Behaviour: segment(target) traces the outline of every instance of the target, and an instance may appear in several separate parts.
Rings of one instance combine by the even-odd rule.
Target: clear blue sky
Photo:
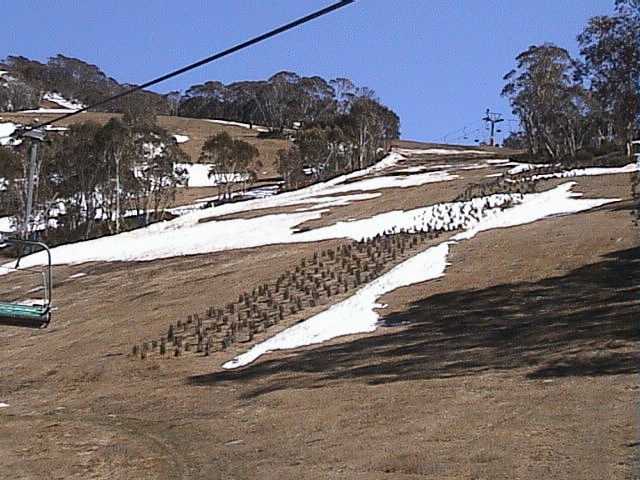
[[[291,70],[303,75],[319,75],[327,78],[348,77],[375,90],[383,101],[401,116],[403,138],[435,141],[448,132],[478,121],[488,106],[512,118],[507,102],[499,96],[503,75],[513,67],[515,56],[530,45],[550,41],[576,52],[576,37],[590,16],[611,13],[615,0],[358,0],[355,4],[280,37],[160,85],[156,90],[164,92],[212,79],[228,82],[239,80],[265,78],[280,70]],[[139,83],[200,58],[311,11],[332,4],[331,0],[68,0],[0,0],[3,14],[0,31],[0,57],[17,54],[41,60],[58,53],[80,58],[97,65],[109,75],[122,82]]]

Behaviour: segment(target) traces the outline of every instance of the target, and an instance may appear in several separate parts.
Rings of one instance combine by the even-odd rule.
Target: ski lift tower
[[[495,126],[499,123],[504,122],[504,119],[502,118],[502,114],[489,111],[491,110],[487,108],[485,117],[482,120],[490,124],[490,141],[489,146],[495,146],[495,135],[496,131]]]

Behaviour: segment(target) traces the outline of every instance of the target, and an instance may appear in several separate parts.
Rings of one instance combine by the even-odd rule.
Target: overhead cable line
[[[480,124],[481,123],[477,121],[472,123],[471,123],[464,126],[455,130],[449,132],[442,136],[436,138],[439,140],[446,141],[448,137],[449,137],[459,132],[462,132],[476,125]]]
[[[27,127],[27,130],[34,130],[67,119],[115,100],[152,86],[184,73],[222,58],[271,38],[309,22],[355,2],[357,0],[343,0],[260,35],[203,59],[154,79],[125,91],[100,101],[96,103],[57,117],[52,120]]]

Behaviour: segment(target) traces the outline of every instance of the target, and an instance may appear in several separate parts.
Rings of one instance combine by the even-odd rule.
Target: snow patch
[[[212,123],[226,125],[235,126],[254,130],[260,132],[269,132],[270,130],[268,127],[256,125],[255,124],[251,125],[247,123],[215,119],[205,119],[205,121]]]
[[[525,195],[523,202],[503,211],[491,210],[479,221],[463,232],[453,237],[453,240],[462,240],[469,239],[481,232],[486,230],[516,226],[531,223],[550,216],[564,214],[571,214],[592,209],[607,204],[620,201],[620,198],[596,199],[580,199],[581,193],[570,191],[576,182],[568,182],[546,192]]]
[[[175,138],[176,143],[180,144],[188,142],[190,139],[190,137],[185,135],[175,134],[173,136],[174,140]]]
[[[17,124],[10,122],[6,122],[4,123],[0,123],[0,145],[5,146],[13,146],[21,144],[23,140],[10,137],[16,130],[18,126]]]
[[[64,108],[57,109],[55,108],[41,108],[33,110],[24,110],[15,113],[30,114],[65,114],[69,113],[73,111],[77,111],[79,109],[72,110]]]
[[[47,125],[43,128],[47,131],[50,132],[64,132],[69,130],[69,128],[67,127],[57,126],[51,125]]]
[[[519,163],[515,162],[515,166],[513,168],[509,169],[507,173],[511,175],[514,175],[528,171],[536,169],[550,166],[550,164],[537,164]]]
[[[75,100],[71,101],[56,92],[48,92],[43,95],[43,99],[57,104],[61,107],[68,110],[72,110],[76,111],[86,107],[87,106]]]
[[[267,352],[295,348],[324,342],[336,337],[352,334],[371,332],[377,328],[379,314],[374,310],[385,307],[376,301],[385,294],[404,286],[422,282],[444,276],[449,243],[445,243],[429,249],[401,263],[384,275],[376,279],[359,290],[354,295],[305,321],[296,325],[253,347],[247,352],[224,364],[222,368],[231,369],[249,364]]]

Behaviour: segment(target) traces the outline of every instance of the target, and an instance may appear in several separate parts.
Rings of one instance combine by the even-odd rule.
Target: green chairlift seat
[[[0,302],[0,323],[6,325],[21,326],[33,328],[44,328],[50,323],[50,308],[39,305],[25,305],[9,303],[4,303]]]
[[[43,328],[47,327],[51,319],[51,296],[52,286],[51,263],[51,255],[49,249],[44,243],[13,239],[8,239],[6,241],[17,245],[22,252],[22,246],[25,245],[41,247],[47,254],[48,261],[41,273],[43,278],[43,289],[45,293],[45,298],[39,303],[31,305],[24,303],[8,302],[0,300],[0,325],[5,325],[32,328]],[[10,269],[14,271],[32,270],[19,268],[20,257],[17,259],[16,266]]]

